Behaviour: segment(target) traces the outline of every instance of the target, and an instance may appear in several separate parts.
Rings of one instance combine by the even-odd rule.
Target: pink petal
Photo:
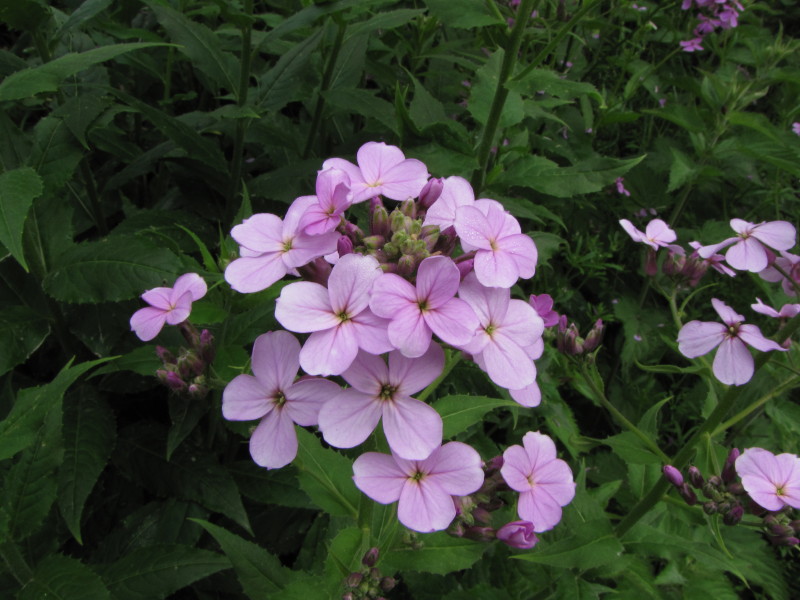
[[[175,300],[174,307],[166,313],[166,323],[170,325],[176,325],[186,320],[189,316],[191,312],[192,299],[190,292],[187,292]]]
[[[383,274],[376,279],[373,285],[370,307],[375,314],[381,317],[392,318],[400,311],[410,306],[418,306],[417,290],[413,285],[398,275],[392,274]]]
[[[421,357],[428,349],[431,344],[432,333],[417,305],[408,305],[406,308],[396,314],[394,319],[388,324],[388,336],[394,347],[400,350],[406,357]]]
[[[389,169],[405,160],[404,154],[398,147],[388,145],[382,142],[367,142],[358,149],[357,154],[357,161],[365,182],[370,185],[374,185],[380,183],[383,176]]]
[[[763,303],[760,298],[756,298],[757,303],[751,305],[752,310],[759,313],[775,318],[779,318],[781,316],[780,313],[771,307]]]
[[[514,256],[499,249],[497,250],[478,250],[475,256],[474,263],[474,271],[479,282],[484,286],[491,287],[509,288],[515,284],[519,277],[519,271]]]
[[[538,432],[527,432],[523,438],[523,444],[525,451],[529,458],[532,470],[535,471],[542,466],[552,461],[557,460],[557,454],[555,445],[552,439],[548,436]]]
[[[130,327],[142,341],[149,341],[155,338],[164,326],[166,320],[167,312],[158,308],[146,307],[136,311],[132,316],[130,320]]]
[[[316,194],[319,205],[328,212],[334,212],[340,214],[348,207],[350,203],[348,198],[349,194],[350,179],[345,171],[337,169],[326,169],[319,172],[316,181]]]
[[[425,403],[409,397],[399,396],[396,392],[393,401],[383,401],[383,429],[390,447],[395,455],[410,460],[421,460],[427,458],[433,450],[441,446],[443,425],[442,420],[437,411]]]
[[[791,223],[784,221],[775,221],[758,224],[751,230],[751,235],[773,249],[781,251],[789,250],[795,245],[796,235],[796,229]]]
[[[311,236],[315,236],[333,231],[337,226],[341,220],[341,214],[330,212],[320,205],[316,204],[308,209],[301,219],[298,228],[305,234]]]
[[[300,232],[300,222],[304,214],[314,205],[318,203],[316,196],[302,196],[295,199],[287,210],[285,217],[283,221],[281,239],[284,242],[293,238]]]
[[[449,442],[433,452],[421,465],[422,469],[430,474],[443,491],[451,495],[464,496],[477,491],[482,485],[484,481],[484,476],[480,454],[468,445],[460,442]]]
[[[388,198],[400,201],[419,196],[430,175],[424,163],[415,159],[407,159],[389,168],[382,177],[381,193]]]
[[[725,256],[728,263],[731,267],[740,270],[747,270],[753,272],[760,272],[768,266],[768,257],[763,245],[755,237],[750,237],[739,241],[728,250]]]
[[[342,389],[335,383],[325,379],[318,378],[300,379],[285,391],[286,402],[283,408],[292,420],[300,426],[310,426],[318,424],[318,416],[322,406],[340,393]]]
[[[369,295],[374,282],[382,273],[379,263],[374,257],[355,254],[349,254],[340,258],[331,273],[328,282],[328,290],[330,297],[330,304],[335,314],[345,312],[351,317],[366,309],[369,303]]]
[[[196,301],[204,297],[207,292],[207,284],[201,276],[195,273],[188,273],[178,277],[173,287],[175,297],[179,297],[189,291],[192,301]]]
[[[533,523],[535,532],[540,533],[552,529],[561,520],[562,512],[561,506],[551,497],[547,493],[545,489],[536,487],[519,495],[518,513],[521,518]]]
[[[283,254],[283,259],[287,267],[294,268],[305,265],[314,260],[335,251],[340,234],[334,231],[317,235],[307,235],[303,233],[299,233],[294,236],[291,241],[291,248]],[[334,226],[338,223],[338,218]]]
[[[455,506],[450,495],[444,491],[431,478],[424,478],[420,481],[407,480],[403,486],[399,500],[398,511],[398,518],[401,523],[410,529],[421,532],[429,532],[443,530],[448,527],[456,515]]]
[[[148,290],[141,295],[142,299],[153,307],[167,312],[173,308],[173,303],[172,299],[173,291],[171,288],[161,287]]]
[[[483,326],[487,326],[491,323],[501,323],[505,318],[510,300],[510,290],[501,288],[488,288],[480,284],[475,274],[471,273],[463,281],[458,295],[470,305]]]
[[[354,187],[356,183],[361,183],[363,188],[364,178],[360,168],[356,165],[346,160],[339,158],[331,158],[323,162],[323,170],[334,169],[338,169],[345,172],[350,180],[351,187]],[[353,200],[354,203],[362,200]],[[363,200],[368,199],[368,197],[361,199]]]
[[[529,455],[522,446],[516,445],[512,445],[506,449],[503,455],[503,464],[501,468],[501,475],[509,487],[515,491],[524,492],[530,490],[532,485],[530,478],[533,473],[533,469]]]
[[[364,442],[374,430],[380,420],[382,407],[381,401],[373,396],[351,389],[345,389],[332,399],[324,404],[319,413],[319,426],[324,438],[330,445],[341,448],[352,448]]]
[[[276,303],[275,316],[279,323],[288,330],[300,333],[314,332],[329,329],[337,326],[341,321],[334,313],[331,307],[327,288],[319,284],[311,282],[296,282],[284,287]]]
[[[753,358],[746,346],[741,340],[735,337],[727,337],[720,345],[713,362],[713,372],[719,381],[728,385],[741,385],[748,382],[752,378],[754,370],[754,363]]]
[[[445,179],[441,195],[428,210],[425,217],[424,225],[437,225],[443,230],[454,225],[456,210],[460,206],[473,204],[475,200],[473,189],[466,179],[456,176],[452,176]]]
[[[373,452],[368,452],[358,457],[353,464],[354,482],[359,489],[373,500],[382,504],[387,504],[399,500],[403,486],[407,480],[407,475],[400,469],[392,456]]]
[[[285,392],[292,384],[299,369],[299,362],[300,344],[294,336],[285,331],[276,331],[263,334],[256,339],[252,355],[252,369],[255,376],[264,387],[271,392],[276,391]]]
[[[544,331],[544,323],[533,308],[527,303],[521,300],[514,299],[509,302],[506,314],[502,321],[497,327],[502,330],[503,334],[514,340],[518,345],[524,348],[531,346],[541,339]]]
[[[342,373],[342,376],[348,384],[361,392],[369,395],[375,397],[379,396],[383,386],[390,381],[389,369],[382,358],[364,351],[360,351],[356,358],[347,370]]]
[[[472,206],[465,205],[458,208],[456,212],[455,228],[459,238],[474,248],[486,250],[491,250],[491,240],[494,233],[486,217],[479,209]]]
[[[322,331],[313,332],[304,345],[300,353],[300,364],[304,371],[311,375],[338,375],[345,371],[352,363],[358,352],[358,344],[352,322],[347,321],[335,327]]]
[[[738,333],[738,337],[747,344],[761,351],[770,351],[774,350],[781,351],[788,351],[775,341],[765,338],[757,326],[748,324],[744,324],[739,327]]]
[[[571,470],[565,461],[556,459],[536,468],[534,488],[538,487],[544,489],[559,505],[564,506],[573,500],[575,494],[575,484],[573,480],[573,475]]]
[[[742,238],[736,237],[731,237],[719,243],[697,248],[697,253],[701,258],[708,259],[718,252],[718,251],[739,241]]]
[[[458,291],[460,280],[460,274],[457,266],[449,257],[441,256],[434,256],[424,259],[419,265],[416,282],[417,297],[425,302],[428,309],[435,309],[443,305],[453,298]]]
[[[369,353],[379,355],[394,349],[393,344],[389,341],[387,329],[390,322],[386,319],[383,319],[373,314],[371,310],[366,309],[351,319],[349,322],[353,330],[358,346]]]
[[[283,250],[283,223],[280,218],[272,214],[261,213],[253,215],[241,224],[234,226],[231,231],[231,235],[237,243],[251,250],[263,253],[279,252]]]
[[[737,313],[723,302],[713,297],[711,301],[712,306],[719,316],[720,318],[726,325],[731,326],[744,321],[744,316]]]
[[[659,246],[663,246],[675,241],[677,237],[676,233],[661,219],[652,219],[646,227],[646,238],[654,242]]]
[[[538,253],[534,242],[528,235],[522,234],[517,234],[504,237],[497,241],[498,250],[510,255],[514,261],[520,278],[527,279],[534,275],[538,257]]]
[[[261,291],[268,288],[287,274],[287,268],[282,259],[282,254],[274,252],[253,257],[243,257],[235,260],[227,266],[224,276],[233,289],[241,293],[251,293]]]
[[[442,340],[448,344],[455,346],[464,346],[472,340],[480,324],[471,307],[464,301],[453,297],[450,301],[434,310],[427,311],[423,313],[425,321],[432,331]]]
[[[285,411],[278,409],[271,412],[263,418],[261,422],[251,436],[249,447],[252,458],[258,465],[271,469],[280,468],[290,463],[296,457],[298,445],[294,424]]]
[[[646,235],[635,227],[629,220],[625,219],[620,219],[619,223],[632,239],[636,242],[643,242],[648,244],[656,249],[655,245],[648,240]]]
[[[410,396],[430,385],[443,371],[445,359],[443,349],[437,344],[431,344],[428,350],[420,358],[408,358],[398,351],[391,352],[389,356],[388,379],[383,379],[396,388],[398,394],[404,396]]]
[[[695,358],[706,354],[722,343],[726,336],[727,329],[724,325],[714,322],[708,322],[692,321],[685,324],[680,330],[677,338],[679,350],[683,355],[689,358]]]
[[[530,408],[539,406],[541,402],[541,392],[538,384],[535,382],[519,390],[508,390],[512,399],[521,405]]]
[[[502,331],[496,331],[492,336],[492,340],[486,345],[481,354],[486,366],[487,373],[496,384],[507,389],[519,389],[533,383],[536,377],[536,371],[533,363],[527,356],[523,349],[510,338],[503,335]]]
[[[245,421],[259,419],[263,417],[275,407],[271,397],[271,391],[266,389],[255,377],[243,374],[237,376],[229,382],[223,391],[222,402],[222,414],[225,419],[237,421]]]

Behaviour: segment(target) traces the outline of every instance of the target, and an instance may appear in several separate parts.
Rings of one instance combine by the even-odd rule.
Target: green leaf
[[[66,78],[92,66],[114,58],[118,56],[135,50],[166,45],[158,43],[127,43],[100,47],[80,53],[70,53],[39,66],[16,72],[3,80],[0,84],[0,101],[16,100],[31,97],[39,93],[57,91],[60,84]]]
[[[172,423],[167,438],[166,457],[169,461],[175,450],[193,431],[201,419],[209,410],[209,404],[187,396],[172,394],[169,399],[169,412]]]
[[[238,580],[247,596],[253,600],[268,598],[271,594],[280,590],[292,580],[292,572],[281,564],[279,559],[259,546],[240,537],[220,527],[199,519],[191,519],[212,535],[230,561],[237,575]]]
[[[676,374],[694,374],[704,372],[704,367],[700,366],[683,367],[679,367],[675,365],[646,365],[635,361],[637,367],[646,372]]]
[[[612,448],[612,450],[626,462],[634,464],[660,464],[663,460],[647,448],[644,444],[636,435],[631,432],[625,432],[603,439],[602,443]]]
[[[226,465],[227,469],[233,476],[241,493],[245,496],[262,504],[273,504],[280,506],[299,508],[311,508],[312,505],[307,495],[300,489],[297,479],[295,469],[289,468],[268,470],[257,466],[253,461],[249,459]]]
[[[225,88],[230,92],[238,94],[238,87],[240,66],[238,61],[234,55],[223,50],[218,36],[207,27],[199,23],[190,20],[185,16],[162,3],[150,0],[145,0],[145,4],[153,10],[159,22],[168,32],[172,41],[180,45],[179,50],[190,59],[192,66],[198,69],[211,78],[214,83]]]
[[[49,19],[51,13],[48,5],[42,0],[21,0],[12,2],[8,1],[0,3],[0,21],[8,24],[11,28],[23,31],[35,31]]]
[[[416,550],[410,547],[397,548],[386,554],[381,563],[382,569],[388,572],[395,570],[401,571],[405,570],[432,573],[441,575],[469,568],[481,558],[488,545],[463,538],[453,537],[444,532],[437,532],[417,538],[422,547]]]
[[[696,173],[696,163],[693,163],[685,154],[674,148],[670,148],[673,158],[669,174],[669,183],[667,188],[667,192],[672,192],[678,189],[693,178]]]
[[[382,125],[394,133],[398,133],[398,125],[395,113],[394,107],[389,101],[375,96],[374,92],[363,89],[353,89],[339,88],[333,90],[329,90],[323,94],[326,101],[332,106],[351,114],[356,114],[377,120]]]
[[[439,18],[442,23],[449,27],[468,29],[490,25],[506,25],[496,12],[491,11],[483,0],[460,0],[456,2],[449,0],[426,0],[425,3],[433,15]]]
[[[369,548],[369,534],[367,530],[363,531],[355,526],[340,530],[331,542],[328,548],[325,566],[328,588],[332,594],[337,592],[341,587],[341,581],[351,573],[360,570],[362,558]]]
[[[109,592],[100,577],[89,567],[74,558],[58,554],[54,554],[46,557],[37,565],[33,575],[33,579],[26,584],[18,596],[18,600],[73,600],[79,598],[90,598],[94,600],[104,600],[110,598]]]
[[[568,79],[564,79],[562,74],[552,70],[540,69],[534,69],[520,79],[513,79],[506,84],[507,88],[534,98],[538,92],[544,92],[557,98],[570,100],[583,96],[589,96],[598,102],[603,109],[606,105],[603,98],[594,85],[588,83],[572,81]]]
[[[76,139],[86,150],[91,149],[86,139],[86,134],[90,126],[110,104],[110,100],[98,93],[81,93],[67,100],[51,113],[54,117],[62,118],[66,126]]]
[[[76,246],[64,253],[44,280],[43,285],[48,294],[60,301],[76,303],[116,301],[134,298],[148,289],[166,284],[170,286],[183,269],[179,258],[166,248],[153,245],[137,237],[117,236],[94,242],[89,242]]]
[[[115,600],[158,600],[199,580],[220,571],[231,567],[229,560],[225,557],[210,551],[178,545],[165,545],[138,549],[102,570],[102,577]]]
[[[46,190],[52,193],[62,188],[73,175],[78,165],[83,157],[83,153],[73,134],[69,129],[64,119],[53,116],[47,116],[36,124],[34,137],[35,143],[27,160],[28,165],[33,166],[42,179]],[[65,227],[64,223],[60,221],[60,226],[68,231],[70,227]],[[63,199],[59,198],[60,203],[64,204]],[[48,199],[46,194],[43,200]]]
[[[498,85],[501,66],[504,55],[502,48],[494,52],[483,66],[476,71],[475,81],[470,91],[468,109],[471,115],[482,125],[487,123],[496,89]],[[500,129],[512,126],[522,121],[524,117],[524,107],[520,94],[514,91],[509,91],[499,120]]]
[[[606,519],[595,521],[589,521],[573,535],[554,543],[538,546],[530,552],[512,556],[516,559],[542,564],[564,569],[575,568],[583,571],[612,563],[620,558],[623,551],[623,547],[619,540],[610,532],[610,526]]]
[[[71,396],[65,405],[63,417],[63,440],[65,453],[63,462],[58,473],[58,507],[70,531],[78,542],[82,543],[80,524],[85,503],[110,457],[116,438],[116,426],[114,414],[103,399],[94,393],[91,388],[86,388]]]
[[[92,376],[93,377],[110,373],[114,373],[122,371],[131,371],[138,374],[148,376],[154,375],[156,370],[162,367],[162,361],[158,358],[154,345],[144,345],[138,347],[129,353],[118,357],[114,357],[113,361],[97,370]]]
[[[259,80],[257,101],[260,107],[269,111],[278,111],[291,101],[298,99],[301,94],[301,85],[302,79],[307,73],[308,62],[312,53],[316,48],[322,36],[323,28],[319,27],[315,32],[283,54],[276,64],[263,75]]]
[[[348,37],[352,37],[361,34],[379,30],[388,30],[396,28],[406,24],[424,13],[425,9],[400,9],[391,11],[381,12],[364,21],[351,25],[348,30]]]
[[[54,36],[55,39],[60,39],[68,32],[83,25],[106,8],[111,5],[113,0],[84,0],[61,26]]]
[[[519,407],[520,405],[510,400],[491,398],[465,394],[463,395],[450,395],[436,401],[432,405],[442,417],[443,425],[443,438],[448,439],[464,431],[474,424],[482,420],[485,414],[499,407]]]
[[[442,103],[430,94],[420,82],[412,76],[414,87],[414,95],[409,107],[409,115],[416,126],[421,130],[430,125],[447,121],[448,118]]]
[[[50,326],[48,321],[37,312],[25,306],[11,306],[0,309],[0,375],[4,374],[25,361],[44,341],[50,333]]]
[[[24,167],[0,174],[0,241],[18,262],[28,271],[28,266],[23,255],[22,240],[24,223],[34,199],[43,193],[43,182],[35,170],[29,167]]]
[[[358,513],[359,493],[353,482],[352,461],[332,449],[325,449],[315,435],[296,427],[299,441],[298,457],[294,463],[299,470],[298,478],[301,487],[317,506],[334,516],[356,517]]]

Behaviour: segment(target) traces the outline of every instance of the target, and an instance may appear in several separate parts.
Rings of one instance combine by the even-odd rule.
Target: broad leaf
[[[426,4],[432,14],[440,19],[442,23],[449,27],[468,29],[490,25],[506,25],[499,16],[497,12],[491,11],[483,0],[460,0],[456,2],[449,0],[426,0]]]
[[[315,32],[283,54],[276,64],[259,79],[259,92],[257,100],[261,108],[271,111],[277,111],[281,109],[289,102],[299,98],[301,89],[300,85],[302,78],[306,75],[308,62],[312,53],[316,48],[322,35],[323,28],[318,28]]]
[[[43,192],[43,182],[35,170],[29,167],[25,167],[0,174],[0,241],[27,272],[28,267],[23,254],[22,244],[23,228],[26,217],[34,199]]]
[[[35,311],[25,306],[12,306],[0,309],[0,375],[4,374],[25,361],[42,343],[50,333],[50,326],[48,320]]]
[[[504,51],[500,49],[491,55],[486,64],[476,71],[476,80],[471,89],[468,105],[469,112],[479,124],[486,125],[499,81],[500,72]],[[499,125],[501,129],[517,124],[524,118],[524,111],[522,99],[519,93],[515,91],[509,91],[500,115]]]
[[[102,580],[90,567],[73,558],[55,553],[43,559],[36,567],[31,581],[26,584],[18,597],[19,600],[41,600],[45,598],[53,600],[72,600],[78,598],[90,598],[94,600],[104,600],[110,598],[109,592]]]
[[[514,555],[516,559],[543,564],[559,568],[574,568],[585,570],[609,564],[617,560],[623,551],[622,543],[610,532],[610,527],[606,519],[586,522],[582,528],[569,537],[553,543],[543,544],[524,554]]]
[[[418,541],[421,547],[417,549],[407,546],[397,548],[386,554],[380,566],[387,571],[396,570],[404,570],[419,571],[443,575],[449,573],[469,568],[481,558],[488,545],[463,538],[453,537],[442,531],[419,537]]]
[[[498,407],[521,407],[516,402],[509,400],[466,395],[450,395],[433,402],[433,406],[441,416],[444,425],[443,430],[443,438],[448,439],[462,432],[482,420],[485,414]]]

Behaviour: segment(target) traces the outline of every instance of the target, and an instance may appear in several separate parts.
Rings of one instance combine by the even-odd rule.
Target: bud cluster
[[[362,559],[362,566],[360,570],[350,573],[344,582],[346,590],[342,596],[342,600],[359,600],[364,599],[385,600],[383,594],[390,591],[396,586],[397,582],[393,577],[383,576],[376,566],[379,556],[379,548],[373,547],[366,552]]]
[[[156,352],[163,364],[163,368],[156,371],[157,378],[171,390],[176,393],[197,400],[204,398],[209,391],[206,372],[214,357],[213,335],[205,329],[200,332],[187,321],[183,321],[179,328],[190,347],[180,347],[177,357],[167,349],[161,346],[156,346]]]
[[[585,339],[581,337],[578,329],[574,322],[568,322],[567,315],[560,315],[556,337],[557,349],[562,353],[575,356],[589,353],[595,350],[601,343],[604,331],[604,324],[602,320],[598,319],[590,330]]]

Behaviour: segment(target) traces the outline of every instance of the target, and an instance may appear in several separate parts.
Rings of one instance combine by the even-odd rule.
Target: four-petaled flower
[[[748,448],[736,459],[735,466],[737,474],[741,477],[743,486],[752,499],[761,506],[770,511],[779,511],[787,505],[796,509],[800,509],[800,458],[794,455],[786,453],[775,455],[765,449],[757,448]]]
[[[645,232],[639,230],[628,220],[622,219],[618,222],[634,241],[643,243],[656,250],[660,247],[667,247],[678,238],[676,234],[662,219],[654,219],[649,222],[646,227]]]
[[[156,337],[165,324],[176,325],[186,320],[190,314],[192,303],[205,296],[207,289],[206,283],[198,274],[188,273],[179,277],[172,288],[164,287],[153,288],[140,295],[142,299],[150,305],[135,312],[130,319],[131,330],[143,341],[149,341]]]
[[[697,250],[700,257],[709,258],[719,250],[730,246],[725,255],[727,263],[735,269],[753,272],[759,272],[767,268],[769,261],[768,248],[781,251],[789,250],[795,244],[796,230],[791,223],[783,221],[764,222],[757,224],[734,218],[730,222],[730,226],[739,235],[727,239],[719,243],[702,247]]]
[[[435,449],[426,460],[406,460],[395,456],[371,452],[361,455],[353,464],[354,482],[361,491],[378,503],[387,504],[398,501],[398,519],[405,526],[418,532],[432,532],[446,529],[457,515],[452,496],[465,496],[478,490],[484,482],[484,475],[479,454],[472,447],[460,442],[450,442]]]
[[[714,298],[711,303],[724,324],[713,322],[690,321],[681,328],[677,339],[680,352],[688,358],[695,358],[704,355],[719,346],[713,362],[713,374],[723,383],[730,385],[742,385],[750,380],[754,372],[754,360],[747,348],[747,344],[761,351],[784,350],[779,344],[764,337],[757,326],[743,323],[744,317],[738,314],[720,300]]]

